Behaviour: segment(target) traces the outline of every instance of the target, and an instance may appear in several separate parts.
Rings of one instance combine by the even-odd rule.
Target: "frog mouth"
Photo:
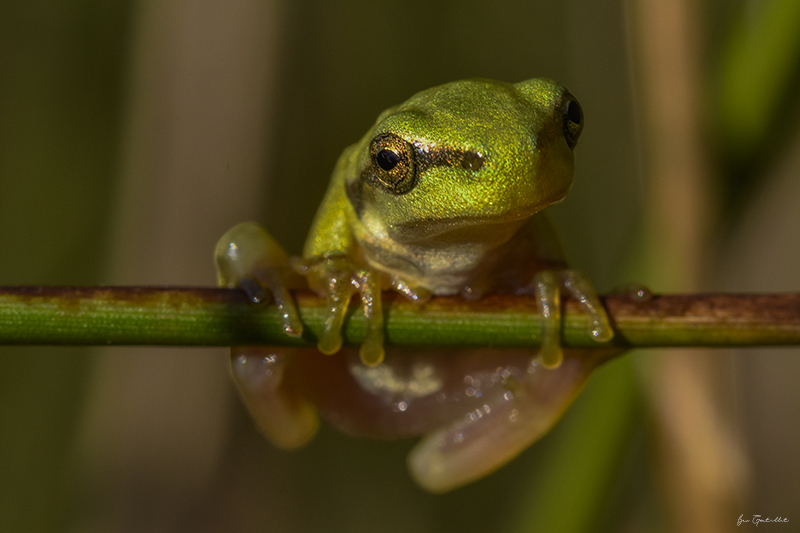
[[[509,228],[518,229],[527,220],[547,207],[560,202],[567,196],[571,187],[571,183],[567,187],[555,189],[535,196],[539,199],[496,214],[464,215],[456,214],[439,218],[423,218],[395,223],[389,221],[385,225],[390,237],[399,243],[412,244],[443,241],[450,243],[465,243],[478,241],[489,242],[497,242],[502,239]],[[503,204],[500,199],[494,205]],[[496,238],[493,233],[498,233]]]
[[[475,242],[503,242],[512,236],[526,220],[542,209],[518,209],[516,212],[493,216],[472,216],[454,217],[443,219],[422,219],[411,222],[389,225],[388,230],[389,235],[395,242],[410,244],[431,244],[442,243],[451,244]]]

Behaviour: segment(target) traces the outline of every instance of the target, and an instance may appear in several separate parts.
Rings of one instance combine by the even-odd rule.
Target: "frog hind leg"
[[[244,347],[232,347],[231,352],[231,372],[241,398],[257,426],[267,439],[278,447],[285,449],[292,449],[304,446],[315,434],[319,424],[317,411],[311,403],[292,393],[283,385],[283,381],[285,367],[298,349],[294,348]]]
[[[509,384],[507,392],[450,425],[426,435],[409,454],[408,465],[412,476],[425,489],[434,493],[444,493],[485,476],[507,463],[549,430],[581,389],[597,362],[588,357],[572,357],[567,350],[567,356],[558,369],[548,369],[541,365],[535,365],[528,376]]]

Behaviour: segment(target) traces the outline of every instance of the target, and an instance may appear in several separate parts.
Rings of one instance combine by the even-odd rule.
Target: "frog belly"
[[[563,410],[564,396],[572,397],[590,371],[590,364],[582,358],[570,358],[556,371],[534,366],[533,373],[529,372],[532,354],[529,350],[489,349],[464,350],[444,349],[398,349],[388,348],[383,364],[369,368],[361,364],[356,349],[345,349],[333,356],[323,356],[313,350],[304,350],[287,365],[284,385],[311,402],[328,422],[350,435],[389,439],[420,436],[453,424],[468,422],[473,426],[512,425],[545,415],[552,409]]]

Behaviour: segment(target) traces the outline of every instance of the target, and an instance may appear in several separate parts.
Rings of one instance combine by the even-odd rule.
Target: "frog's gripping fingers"
[[[591,332],[594,339],[598,342],[608,342],[613,338],[614,333],[607,315],[598,298],[591,284],[583,273],[575,271],[568,270],[561,273],[562,283],[571,296],[579,301],[589,315],[592,321],[592,328]]]
[[[555,273],[551,271],[541,271],[535,275],[534,282],[539,310],[543,317],[541,341],[539,352],[539,358],[546,368],[557,368],[561,364],[563,357],[561,346],[561,314],[560,287]]]
[[[289,292],[281,271],[276,268],[265,268],[257,270],[255,278],[270,290],[280,314],[283,331],[291,336],[298,337],[302,335],[302,324],[300,320],[293,300]],[[243,283],[240,284],[247,290]]]
[[[244,222],[227,231],[218,242],[215,254],[219,285],[223,287],[240,287],[254,303],[267,302],[271,293],[281,314],[283,330],[291,336],[301,336],[302,326],[288,288],[297,276],[289,268],[289,256],[275,239],[258,224],[251,222]]]
[[[248,299],[252,302],[256,304],[268,302],[271,296],[271,295],[259,281],[253,277],[246,277],[239,280],[238,285],[245,293]]]
[[[367,366],[376,366],[382,362],[385,354],[383,345],[384,341],[384,325],[383,320],[380,275],[365,269],[355,274],[361,299],[366,322],[365,328],[365,338],[359,352],[362,363]]]
[[[350,298],[354,291],[350,277],[340,272],[329,274],[327,281],[328,285],[327,296],[327,309],[328,313],[323,325],[323,329],[319,337],[318,348],[323,354],[331,355],[337,352],[342,346],[342,338],[341,331],[348,308]]]

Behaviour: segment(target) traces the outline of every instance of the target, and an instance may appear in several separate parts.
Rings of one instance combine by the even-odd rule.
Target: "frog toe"
[[[573,298],[580,302],[582,306],[592,321],[591,330],[592,337],[598,342],[607,342],[613,340],[614,332],[607,314],[588,278],[582,272],[571,270],[565,270],[561,275],[563,285]]]
[[[272,349],[264,347],[239,347],[231,349],[231,371],[240,396],[260,431],[279,448],[292,449],[305,445],[314,435],[319,425],[317,412],[314,406],[299,396],[291,393],[282,385],[285,366],[296,350],[290,348]]]
[[[561,364],[563,357],[561,345],[562,312],[561,291],[562,287],[569,293],[571,297],[578,301],[590,319],[591,335],[599,344],[613,340],[614,332],[607,314],[587,277],[580,272],[572,270],[551,271],[545,270],[535,273],[533,284],[539,310],[543,318],[540,339],[540,347],[537,359],[544,367],[554,369]]]
[[[537,355],[531,362],[529,368],[529,372],[534,371],[536,367],[540,364],[549,369],[556,369],[562,364],[563,358],[563,350],[560,344],[560,339],[554,339],[548,336],[544,336]]]
[[[551,271],[541,271],[534,276],[534,283],[539,311],[542,316],[541,342],[537,358],[545,367],[553,369],[557,368],[561,365],[563,358],[563,352],[561,348],[561,307],[560,288],[556,274]]]
[[[358,293],[365,318],[364,340],[359,353],[362,362],[368,366],[376,366],[384,360],[384,324],[381,292],[383,279],[380,274],[368,268],[362,268],[346,258],[329,258],[321,261],[311,261],[299,265],[299,270],[310,276],[312,287],[317,287],[319,293],[325,296],[327,312],[318,340],[318,350],[327,355],[333,355],[341,349],[343,342],[342,331],[352,295]]]

